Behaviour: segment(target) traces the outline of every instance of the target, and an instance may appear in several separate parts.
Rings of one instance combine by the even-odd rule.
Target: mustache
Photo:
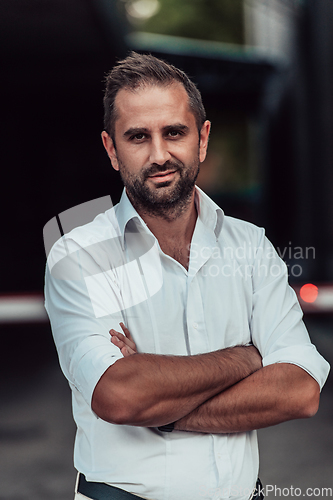
[[[183,167],[183,163],[181,162],[168,161],[163,164],[164,165],[153,164],[147,168],[144,172],[144,177],[146,180],[149,176],[154,175],[158,173],[162,173],[169,170],[178,170]]]

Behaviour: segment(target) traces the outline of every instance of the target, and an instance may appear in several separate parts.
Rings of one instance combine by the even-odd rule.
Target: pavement
[[[73,467],[72,458],[75,429],[71,413],[70,390],[60,370],[48,326],[3,328],[1,333],[10,339],[7,355],[2,354],[0,361],[5,371],[0,383],[1,412],[0,417],[0,500],[63,500],[72,499],[76,473]],[[287,422],[258,432],[260,448],[260,477],[266,488],[266,498],[294,498],[298,496],[322,498],[333,497],[333,376],[331,373],[322,393],[320,409],[314,418]],[[313,317],[306,320],[313,342],[328,361],[333,365],[333,318]],[[21,352],[17,357],[14,352]]]

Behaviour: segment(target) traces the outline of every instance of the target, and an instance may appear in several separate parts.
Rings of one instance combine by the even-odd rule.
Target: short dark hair
[[[188,95],[189,101],[189,105],[194,115],[199,132],[206,118],[206,113],[202,101],[201,95],[196,86],[183,71],[168,63],[149,54],[139,54],[135,52],[131,52],[129,56],[123,60],[119,61],[106,76],[105,81],[105,89],[103,102],[104,106],[104,129],[114,141],[115,123],[117,117],[117,113],[115,107],[115,101],[117,93],[122,89],[134,90],[145,85],[157,85],[166,86],[171,84],[176,81],[180,82],[184,87]]]

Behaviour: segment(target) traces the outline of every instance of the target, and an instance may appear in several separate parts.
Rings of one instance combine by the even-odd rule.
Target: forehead
[[[115,100],[116,116],[116,128],[131,127],[144,127],[148,128],[159,125],[164,126],[174,123],[183,123],[188,126],[195,125],[195,118],[189,104],[189,99],[186,91],[181,83],[176,82],[166,86],[154,85],[146,85],[135,90],[121,89],[118,93]]]

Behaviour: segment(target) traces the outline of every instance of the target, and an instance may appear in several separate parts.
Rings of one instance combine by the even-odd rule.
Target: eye
[[[177,137],[183,134],[182,133],[182,132],[178,130],[174,129],[173,130],[169,130],[167,135],[170,137]]]
[[[144,141],[147,137],[147,136],[148,135],[143,132],[139,132],[136,134],[130,135],[128,138],[129,141],[140,142]]]
[[[136,134],[130,137],[131,140],[134,140],[141,141],[146,138],[146,134],[142,133],[137,133],[139,134]]]

